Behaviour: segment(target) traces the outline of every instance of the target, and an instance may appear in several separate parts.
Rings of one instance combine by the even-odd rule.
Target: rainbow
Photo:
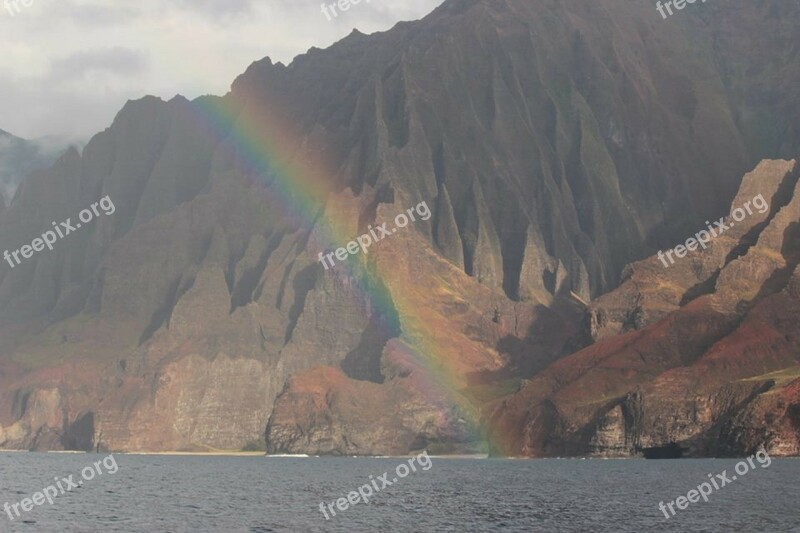
[[[233,93],[223,97],[202,97],[190,103],[193,116],[213,135],[224,140],[225,149],[238,165],[244,165],[249,172],[265,177],[270,191],[276,194],[287,217],[313,230],[319,250],[339,247],[356,238],[358,230],[350,216],[336,214],[335,209],[327,209],[333,190],[337,173],[329,169],[320,156],[306,157],[298,151],[302,144],[292,125],[279,110],[269,106],[269,97],[239,86],[235,100]],[[468,401],[460,390],[465,385],[456,368],[459,355],[441,332],[448,332],[445,318],[426,308],[424,296],[415,282],[378,259],[368,263],[361,254],[338,264],[336,268],[345,268],[357,284],[371,313],[378,315],[384,325],[394,320],[399,322],[402,342],[408,347],[410,356],[425,373],[415,381],[422,384],[420,392],[434,405],[444,410],[458,405],[458,415],[469,429],[468,439],[484,452],[490,449],[489,435],[493,433],[481,423],[477,408]]]

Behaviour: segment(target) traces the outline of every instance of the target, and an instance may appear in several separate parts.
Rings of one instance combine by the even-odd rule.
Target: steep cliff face
[[[502,427],[526,427],[504,453],[541,456],[562,454],[564,449],[577,454],[624,455],[676,445],[691,456],[747,453],[763,444],[771,454],[796,454],[800,445],[800,427],[797,423],[797,392],[800,381],[800,303],[797,292],[800,281],[800,175],[795,161],[765,161],[744,179],[742,187],[731,207],[731,212],[759,193],[772,200],[769,209],[715,239],[707,250],[698,249],[668,268],[654,257],[628,267],[629,277],[619,288],[593,302],[588,313],[598,343],[561,360],[533,378],[520,392],[498,402],[492,411]],[[546,412],[554,418],[548,431],[540,432],[539,418]]]
[[[671,377],[660,396],[638,394],[634,407],[623,403],[639,384],[699,358],[716,342],[754,320],[761,305],[777,314],[767,322],[790,338],[795,301],[788,284],[793,259],[780,256],[794,229],[775,213],[751,218],[703,256],[672,267],[675,276],[661,282],[654,259],[633,264],[619,290],[592,303],[584,329],[582,302],[615,287],[624,265],[693,234],[700,222],[725,212],[744,172],[762,158],[800,154],[796,114],[800,73],[791,53],[775,53],[794,42],[800,6],[779,1],[709,5],[665,25],[651,6],[608,1],[450,0],[425,19],[370,36],[356,32],[327,50],[311,50],[288,66],[261,59],[236,80],[228,96],[164,102],[151,96],[125,105],[108,130],[25,181],[12,204],[0,212],[0,249],[15,250],[108,194],[117,209],[14,268],[0,263],[0,447],[134,450],[234,449],[257,444],[276,452],[395,454],[428,445],[446,451],[473,451],[478,445],[476,419],[497,406],[498,431],[516,433],[520,443],[499,451],[516,454],[567,453],[571,450],[628,450],[664,440],[638,418],[656,412],[694,385]],[[783,373],[768,395],[753,393],[772,377],[725,387],[726,406],[756,396],[723,430],[731,445],[794,425],[791,380]],[[338,233],[353,238],[425,200],[433,215],[383,241],[347,268],[323,269],[316,255],[332,245],[324,222],[335,220]],[[769,162],[744,179],[781,198],[781,212],[791,204],[789,163]],[[299,166],[322,177],[305,199],[281,169]],[[766,362],[741,370],[742,381],[784,369],[788,354]],[[607,375],[591,361],[607,357],[620,367]],[[599,391],[600,415],[578,400]],[[758,237],[738,260],[728,255]],[[720,410],[711,406],[704,416],[718,421]],[[760,426],[752,420],[769,415],[778,417]],[[740,38],[758,32],[758,46]],[[602,419],[602,432],[585,429]]]
[[[627,265],[623,272],[623,279],[619,287],[593,301],[589,310],[589,321],[592,337],[597,340],[642,328],[656,322],[695,298],[713,291],[723,269],[756,243],[762,230],[791,199],[797,171],[794,161],[762,161],[755,170],[745,175],[738,193],[731,204],[731,209],[722,213],[727,222],[722,224],[729,229],[719,227],[717,217],[712,217],[713,222],[707,225],[700,222],[689,236],[707,241],[694,247],[704,249],[702,254],[690,253],[685,259],[677,260],[674,254],[670,257],[661,250],[659,255]],[[742,221],[732,221],[730,213],[746,204],[750,207]],[[757,197],[758,208],[753,205],[753,199]],[[772,245],[780,250],[780,241]],[[715,236],[718,229],[722,235]]]

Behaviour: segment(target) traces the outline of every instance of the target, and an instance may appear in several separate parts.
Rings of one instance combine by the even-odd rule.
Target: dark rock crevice
[[[293,281],[294,295],[295,300],[289,311],[288,319],[289,319],[284,340],[284,346],[290,342],[299,318],[303,311],[307,296],[314,288],[322,267],[319,263],[315,263],[306,267],[297,273]]]
[[[93,412],[88,412],[77,417],[75,421],[71,424],[66,425],[61,441],[64,450],[90,452],[94,452],[95,424]]]
[[[341,364],[342,371],[353,379],[382,384],[386,380],[381,371],[381,358],[383,349],[389,339],[397,337],[401,332],[394,324],[390,324],[386,318],[379,315],[373,314],[370,318],[366,328],[363,332],[358,344],[344,359]]]
[[[268,240],[265,248],[257,261],[256,265],[243,271],[238,281],[234,284],[231,299],[231,306],[230,313],[232,313],[237,309],[247,305],[255,300],[254,296],[265,271],[270,258],[273,252],[277,249],[284,237],[283,232],[275,232]]]
[[[181,299],[193,286],[196,278],[196,274],[188,273],[174,280],[167,292],[163,305],[152,316],[150,322],[144,330],[139,339],[139,347],[149,340],[163,325],[168,327],[173,313],[178,303]]]

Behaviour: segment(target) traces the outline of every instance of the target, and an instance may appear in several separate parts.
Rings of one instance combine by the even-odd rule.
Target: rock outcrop
[[[699,249],[667,268],[654,257],[627,268],[629,276],[619,288],[591,303],[589,325],[599,342],[555,363],[529,381],[519,393],[498,401],[491,413],[501,428],[521,427],[516,439],[497,453],[541,456],[570,454],[629,455],[673,447],[693,456],[746,454],[763,445],[773,455],[796,455],[800,445],[797,394],[800,383],[800,267],[800,173],[795,161],[766,161],[746,177],[731,210],[759,193],[772,199],[771,210],[716,240],[707,250]],[[547,414],[550,427],[543,431],[540,420]]]
[[[755,170],[745,175],[738,193],[731,205],[731,210],[721,213],[730,226],[732,220],[730,214],[749,202],[752,212],[717,237],[710,233],[704,223],[698,224],[697,231],[705,231],[710,239],[704,246],[698,246],[683,259],[669,258],[663,254],[639,261],[625,267],[621,284],[617,289],[599,297],[590,305],[589,320],[592,337],[597,340],[642,328],[659,320],[702,294],[712,292],[723,269],[756,243],[761,227],[773,218],[790,200],[797,171],[795,161],[762,161]],[[760,210],[752,206],[752,199],[759,196],[765,201]],[[772,242],[772,247],[780,251],[781,239]],[[709,226],[716,230],[717,216]]]

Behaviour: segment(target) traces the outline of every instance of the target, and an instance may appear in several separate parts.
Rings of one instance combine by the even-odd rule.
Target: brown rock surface
[[[0,447],[197,451],[257,446],[298,453],[393,453],[424,446],[456,451],[477,450],[485,437],[496,441],[495,451],[514,454],[629,453],[676,438],[699,454],[741,449],[760,439],[789,451],[796,417],[791,366],[796,364],[796,218],[798,197],[791,188],[767,227],[680,264],[663,277],[653,259],[634,265],[622,288],[592,305],[595,327],[581,329],[582,303],[615,287],[623,266],[692,234],[700,222],[725,211],[743,174],[764,157],[795,157],[800,151],[796,114],[800,72],[790,53],[774,53],[795,41],[800,5],[780,0],[714,5],[662,25],[651,5],[604,0],[449,0],[428,17],[370,37],[356,32],[327,50],[312,49],[288,66],[265,59],[252,64],[224,97],[133,100],[81,153],[71,149],[50,168],[26,178],[12,204],[0,212],[0,249],[14,250],[107,194],[117,209],[13,269],[0,262]],[[316,254],[339,245],[425,200],[433,216],[391,236],[347,264],[325,271]],[[789,162],[765,162],[745,180],[741,195],[755,182],[766,189],[787,181]],[[751,332],[766,343],[750,345],[740,332]],[[335,244],[323,226],[337,224]],[[711,368],[724,370],[715,381],[704,374]]]
[[[726,223],[730,223],[730,213],[760,194],[774,211],[759,212],[757,208],[741,222],[710,241],[705,249],[699,247],[682,259],[673,258],[675,263],[654,256],[625,267],[620,287],[594,300],[589,309],[589,322],[593,338],[597,340],[644,327],[659,320],[688,301],[712,289],[722,269],[736,258],[741,251],[756,243],[753,235],[761,235],[756,231],[793,197],[797,201],[797,195],[792,195],[791,187],[799,170],[796,161],[762,161],[755,170],[745,175],[739,192],[725,215]],[[707,228],[702,221],[698,221],[697,232]],[[730,276],[736,268],[726,268],[726,276]],[[780,249],[780,243],[775,243],[773,238],[772,249]],[[784,211],[781,217],[790,217],[789,211]],[[712,217],[712,227],[718,217]],[[785,222],[774,227],[786,227]],[[694,237],[696,232],[686,237]]]
[[[797,423],[797,388],[800,384],[800,268],[800,234],[797,229],[800,218],[800,184],[796,170],[786,175],[787,163],[760,164],[761,170],[773,168],[783,177],[781,188],[793,192],[783,199],[778,192],[770,217],[745,229],[755,244],[737,249],[742,255],[724,262],[711,293],[686,302],[671,302],[673,309],[666,308],[653,296],[666,279],[681,280],[680,270],[656,270],[651,257],[636,273],[637,286],[630,282],[593,303],[592,313],[614,302],[624,302],[634,287],[652,298],[640,298],[641,315],[650,319],[624,334],[606,337],[589,347],[559,361],[534,377],[520,392],[497,402],[489,418],[497,421],[499,433],[521,425],[522,432],[497,453],[540,456],[571,454],[628,455],[677,445],[689,456],[747,454],[763,444],[772,455],[796,455],[800,436],[800,427]],[[743,183],[744,197],[750,196],[755,173]],[[718,252],[711,248],[695,254],[715,257]],[[683,262],[697,261],[689,256]],[[647,308],[652,301],[656,310]]]

